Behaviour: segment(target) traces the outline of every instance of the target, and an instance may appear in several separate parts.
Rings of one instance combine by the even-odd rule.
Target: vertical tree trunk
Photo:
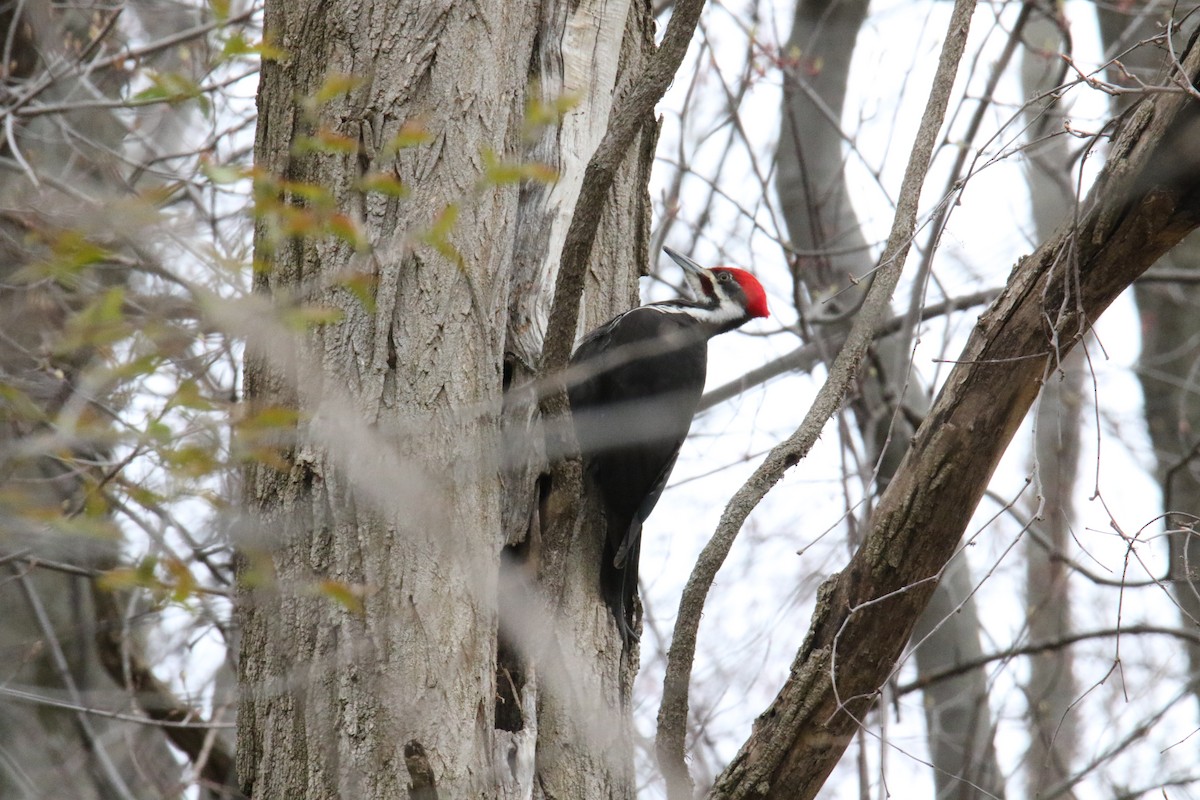
[[[289,56],[262,66],[256,156],[263,173],[284,179],[257,228],[258,288],[280,307],[304,302],[337,309],[337,319],[292,336],[267,320],[242,320],[249,334],[246,389],[255,406],[281,405],[299,410],[297,426],[278,463],[249,467],[246,498],[257,525],[243,561],[239,773],[254,797],[626,797],[633,792],[625,666],[598,592],[596,565],[586,536],[557,552],[539,540],[538,446],[504,453],[500,423],[504,388],[526,382],[539,349],[563,235],[587,160],[606,124],[610,104],[650,48],[650,16],[644,2],[463,4],[366,2],[352,7],[268,1],[265,28]],[[612,192],[600,231],[584,318],[590,323],[628,305],[646,257],[648,131],[631,153]],[[308,213],[325,220],[334,208],[362,232],[357,240],[284,230],[279,223]],[[527,444],[535,430],[527,394],[506,403],[507,441]],[[529,158],[551,165],[561,178],[549,187],[510,179]],[[526,591],[547,558],[564,563],[563,580],[537,594]],[[533,129],[526,109],[537,100],[539,113],[566,96],[575,107]],[[409,193],[402,199],[361,189],[380,175],[401,180]]]
[[[1069,634],[1071,623],[1071,597],[1067,581],[1069,570],[1060,555],[1070,547],[1074,504],[1072,498],[1079,469],[1082,394],[1084,377],[1083,351],[1078,350],[1064,358],[1060,369],[1045,385],[1034,412],[1036,429],[1034,463],[1037,493],[1030,501],[1038,529],[1026,534],[1024,551],[1026,562],[1026,608],[1030,641],[1050,643]],[[1075,197],[1067,138],[1053,135],[1063,129],[1064,113],[1052,91],[1063,82],[1064,68],[1059,54],[1065,41],[1062,27],[1067,20],[1039,9],[1032,11],[1022,33],[1022,88],[1029,102],[1024,108],[1031,143],[1026,164],[1036,239],[1046,240],[1060,223],[1068,219]],[[1064,647],[1030,656],[1030,674],[1026,687],[1030,724],[1030,748],[1025,761],[1030,796],[1036,796],[1068,777],[1076,749],[1075,720],[1070,711],[1078,696],[1071,649]]]
[[[1195,344],[1200,341],[1200,319],[1196,299],[1195,277],[1180,283],[1160,282],[1135,284],[1135,295],[1141,323],[1142,351],[1137,372],[1144,396],[1144,413],[1156,460],[1155,476],[1161,488],[1170,550],[1169,579],[1185,627],[1194,629],[1200,619],[1200,538],[1196,533],[1196,516],[1200,514],[1200,394],[1196,389],[1200,369]],[[1162,48],[1143,45],[1125,54],[1126,48],[1161,33],[1164,16],[1173,12],[1169,6],[1155,14],[1143,15],[1097,4],[1097,11],[1106,52],[1111,56],[1120,53],[1122,66],[1145,80],[1153,80],[1163,67]],[[1200,272],[1200,237],[1194,232],[1158,262],[1156,266],[1175,273]],[[1200,703],[1200,644],[1186,643],[1191,688]],[[1110,72],[1109,79],[1121,81],[1121,75]],[[1187,31],[1194,30],[1194,19]]]

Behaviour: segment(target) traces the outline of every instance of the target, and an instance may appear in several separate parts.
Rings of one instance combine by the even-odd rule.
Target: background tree
[[[232,728],[227,698],[214,697],[203,667],[195,681],[185,677],[189,639],[226,632],[228,612],[221,589],[232,584],[225,541],[203,523],[203,495],[220,482],[210,468],[225,445],[210,412],[226,411],[232,373],[227,341],[201,328],[186,273],[163,265],[195,229],[209,226],[210,246],[220,248],[223,223],[196,174],[196,151],[224,152],[230,117],[212,112],[211,81],[242,78],[248,68],[234,59],[246,15],[213,17],[197,8],[139,3],[94,8],[13,2],[0,7],[4,46],[3,212],[0,216],[0,473],[2,477],[0,661],[4,666],[0,718],[0,794],[6,797],[168,797],[196,785],[204,796],[228,796],[233,779]],[[194,710],[201,702],[216,709],[214,726]],[[218,288],[229,279],[214,272],[197,285]]]
[[[1090,5],[786,3],[699,6],[528,3],[504,11],[302,5],[128,3],[95,12],[6,4],[5,274],[0,332],[5,593],[3,793],[37,798],[68,782],[78,796],[313,795],[655,796],[696,786],[717,796],[856,796],[908,790],[950,797],[1168,794],[1193,789],[1194,670],[1179,667],[1199,639],[1189,604],[1191,430],[1186,270],[1158,265],[1141,285],[1145,408],[1131,379],[1132,306],[1096,328],[1096,314],[1196,221],[1191,7],[1106,6],[1097,40]],[[771,287],[773,320],[712,347],[714,389],[645,538],[643,652],[625,658],[594,583],[599,539],[555,386],[575,335],[636,302],[635,281],[664,241],[706,262],[748,265]],[[694,29],[696,37],[655,124],[648,112],[677,69]],[[233,706],[238,706],[240,777],[232,784]],[[231,621],[233,544],[239,548],[238,616]],[[672,293],[670,271],[643,286],[650,298]],[[1017,424],[1043,384],[1032,427]],[[258,116],[249,104],[261,61]]]
[[[786,69],[779,149],[778,193],[791,247],[797,250],[794,273],[799,288],[795,297],[814,299],[798,309],[809,339],[822,342],[823,360],[831,362],[838,349],[829,339],[846,337],[869,284],[857,278],[871,274],[874,259],[852,205],[843,152],[844,136],[840,125],[855,42],[867,11],[867,3],[799,3],[785,53],[793,63]],[[927,394],[909,368],[910,329],[874,342],[849,403],[861,440],[864,504],[859,526],[870,525],[871,500],[891,481],[919,421],[928,410]],[[924,707],[938,796],[954,797],[964,783],[1001,797],[1005,785],[995,760],[985,672],[978,663],[951,679],[930,682]],[[944,573],[927,612],[923,614],[914,635],[914,653],[920,675],[927,677],[978,659],[982,652],[970,568],[965,559],[955,559]],[[861,535],[849,540],[851,548],[861,543]]]

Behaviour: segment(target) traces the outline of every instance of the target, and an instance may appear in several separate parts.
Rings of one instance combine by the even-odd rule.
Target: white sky
[[[693,713],[710,713],[705,730],[719,763],[692,760],[698,779],[727,763],[784,680],[792,657],[806,633],[816,586],[847,561],[843,473],[847,468],[832,421],[809,457],[789,473],[751,517],[717,580],[703,621],[693,682]],[[641,568],[648,614],[638,689],[640,731],[652,740],[662,677],[657,636],[669,636],[682,587],[698,552],[715,528],[725,501],[759,463],[764,452],[797,427],[824,373],[782,378],[715,409],[696,423],[667,490],[646,527]],[[1139,353],[1138,323],[1131,299],[1122,296],[1096,327],[1103,349],[1089,343],[1095,384],[1088,383],[1073,557],[1112,578],[1121,576],[1128,546],[1113,534],[1109,514],[1130,534],[1150,523],[1136,552],[1152,576],[1165,574],[1165,542],[1153,539],[1161,500],[1146,470],[1153,460],[1141,417],[1141,392],[1130,368]],[[896,192],[934,68],[950,3],[876,2],[857,46],[843,123],[891,196]],[[794,323],[781,253],[765,234],[754,234],[733,203],[752,209],[766,230],[780,229],[763,202],[756,174],[771,167],[780,97],[778,72],[768,72],[741,107],[757,163],[736,147],[720,180],[733,202],[720,203],[695,252],[697,260],[751,265],[770,290],[774,318],[746,326],[754,334]],[[952,293],[1001,286],[1018,257],[1030,251],[1034,240],[1020,161],[1009,157],[977,175],[954,210],[935,268]],[[1166,661],[1173,676],[1185,667],[1181,649],[1162,640],[1122,638],[1125,679],[1123,692],[1117,675],[1078,703],[1082,760],[1098,753],[1156,704],[1168,702],[1180,684],[1156,678]],[[1022,546],[1011,548],[1020,527],[1007,518],[988,524],[998,506],[985,499],[968,531],[976,541],[967,554],[979,589],[985,653],[1007,646],[1024,627]],[[1195,749],[1188,745],[1159,753],[1197,728],[1194,702],[1184,701],[1145,740],[1108,766],[1106,775],[1144,786],[1191,767]],[[919,694],[903,698],[901,720],[889,723],[890,751],[887,778],[895,797],[932,797]],[[1015,682],[1027,677],[1026,663],[990,668],[1002,768],[1013,775],[1028,745],[1023,726],[1024,700]],[[729,335],[710,346],[709,389],[794,348],[799,341],[786,333],[766,338]],[[730,21],[749,17],[739,3],[709,6],[704,19],[726,79],[738,76],[746,42]],[[859,160],[851,159],[851,185],[868,241],[881,242],[892,222],[891,204]],[[1118,593],[1073,577],[1073,623],[1082,631],[1116,626]],[[1126,591],[1121,623],[1178,624],[1178,615],[1164,589]],[[998,470],[991,488],[1001,497],[1014,498],[1027,483],[1031,434],[1027,422]],[[980,60],[970,87],[976,97],[1007,34],[992,24],[999,7],[981,3],[972,27],[972,48],[986,38],[990,55]],[[1072,22],[1077,63],[1098,66],[1099,46],[1089,4],[1072,2],[1065,10]],[[680,135],[678,110],[692,73],[689,60],[663,104],[660,152],[674,158]],[[1085,644],[1076,652],[1080,686],[1086,691],[1114,662],[1114,639]],[[1093,131],[1109,100],[1091,89],[1070,94],[1072,127]],[[945,321],[931,322],[914,360],[921,374],[944,379],[949,365],[936,369]],[[1017,113],[1022,93],[1011,73],[1000,86],[1001,100],[984,125],[994,130]],[[757,34],[770,45],[780,43],[790,30],[791,3],[777,3],[774,14],[760,20]],[[821,796],[857,797],[853,745]],[[937,201],[954,154],[947,147],[938,153],[924,193],[926,209]],[[714,136],[688,152],[692,164],[710,170],[723,140]],[[953,344],[943,357],[954,358],[981,308],[953,322]],[[684,183],[682,217],[707,194],[704,183],[693,179]],[[704,131],[721,100],[693,101],[701,109],[689,132]],[[660,198],[673,169],[661,161],[651,183],[651,197]],[[688,247],[686,225],[673,229],[671,244]],[[649,300],[671,296],[661,284],[646,285]],[[1079,796],[1103,791],[1104,784],[1086,780]],[[1136,560],[1127,574],[1134,581],[1149,577]],[[1010,2],[1001,13],[1010,26],[1018,7]],[[999,141],[1010,145],[1019,135],[1019,122]],[[1019,776],[1012,776],[1008,788],[1019,796]],[[1099,415],[1091,402],[1094,393],[1103,400]],[[708,74],[704,86],[715,87],[717,76]],[[906,304],[907,283],[896,294]]]

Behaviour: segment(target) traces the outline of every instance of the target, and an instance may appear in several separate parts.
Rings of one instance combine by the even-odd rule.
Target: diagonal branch
[[[82,710],[85,706],[82,695],[43,603],[28,575],[28,569],[23,570],[14,564],[10,568],[19,585],[21,590],[40,629],[52,663],[69,696],[76,715],[76,722],[85,747],[96,761],[99,772],[108,787],[108,794],[122,800],[134,800],[133,794],[117,766],[109,755],[103,739],[93,725],[87,713]]]
[[[1148,267],[1200,223],[1200,159],[1187,155],[1200,127],[1200,104],[1188,93],[1152,94],[1126,116],[1104,169],[1079,215],[1016,266],[1004,293],[979,321],[958,362],[918,432],[896,476],[879,501],[869,534],[845,570],[822,585],[807,639],[795,658],[788,679],[714,789],[713,798],[813,797],[836,764],[891,672],[1008,444],[1038,392],[1044,375],[1082,338],[1105,308]],[[1200,74],[1200,48],[1192,43],[1182,64],[1185,79],[1193,85]]]
[[[162,730],[169,740],[184,753],[196,770],[211,787],[218,787],[229,796],[240,797],[235,788],[234,760],[225,743],[218,736],[216,727],[204,724],[203,716],[195,709],[176,696],[170,687],[155,676],[151,668],[139,654],[128,647],[114,593],[93,583],[93,598],[96,605],[99,623],[96,639],[99,658],[113,680],[119,684],[126,684],[126,677],[139,705],[150,719],[163,724]]]
[[[887,317],[891,296],[903,268],[916,226],[918,202],[964,48],[975,3],[971,0],[956,0],[935,77],[902,183],[896,217],[874,279],[846,341],[805,419],[795,433],[773,450],[727,506],[715,534],[703,550],[683,592],[664,679],[663,700],[658,719],[657,754],[672,798],[691,797],[691,783],[684,757],[689,684],[700,617],[708,591],[748,514],[789,469],[808,453],[829,418],[836,412],[862,363],[876,330]]]

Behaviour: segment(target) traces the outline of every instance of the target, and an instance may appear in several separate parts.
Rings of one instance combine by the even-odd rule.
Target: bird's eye
[[[718,280],[724,282],[728,282],[732,279],[730,273],[723,272],[718,274]]]

